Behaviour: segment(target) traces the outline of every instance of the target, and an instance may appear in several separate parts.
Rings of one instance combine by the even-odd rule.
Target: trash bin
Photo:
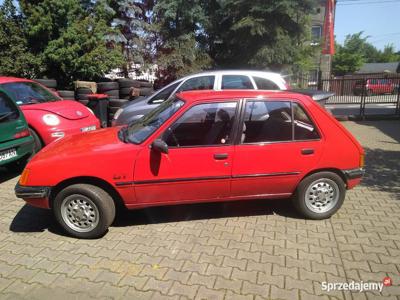
[[[109,103],[108,95],[104,94],[90,94],[88,98],[89,100],[87,107],[89,107],[100,121],[101,127],[105,128],[108,124],[108,101]]]

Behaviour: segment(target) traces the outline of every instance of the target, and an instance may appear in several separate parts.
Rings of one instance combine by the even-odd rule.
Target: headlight
[[[60,120],[56,115],[52,114],[45,114],[42,119],[45,124],[49,126],[56,126],[60,124]]]
[[[117,120],[119,116],[120,116],[123,111],[123,109],[121,108],[119,108],[116,113],[115,113],[113,118],[115,119],[113,120]]]
[[[88,109],[90,113],[94,115],[94,114],[93,110],[88,107],[86,108]]]

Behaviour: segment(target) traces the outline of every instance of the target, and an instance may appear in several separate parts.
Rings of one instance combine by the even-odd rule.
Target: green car
[[[6,92],[0,89],[0,167],[5,166],[10,169],[16,167],[23,166],[27,159],[33,154],[34,144],[33,138],[29,132],[27,123],[23,114],[17,106],[7,94]]]

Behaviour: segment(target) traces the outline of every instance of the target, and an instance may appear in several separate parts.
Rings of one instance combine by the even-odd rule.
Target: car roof
[[[232,99],[236,99],[249,98],[253,99],[262,98],[270,98],[272,97],[277,98],[284,98],[291,99],[296,98],[296,99],[300,98],[304,99],[304,95],[297,93],[288,91],[276,90],[224,90],[220,91],[210,90],[198,90],[194,91],[188,91],[182,92],[177,94],[177,97],[188,102],[195,102],[201,100],[211,100]]]
[[[15,82],[32,82],[32,80],[21,78],[16,77],[12,77],[0,76],[0,84]]]
[[[282,78],[284,77],[280,74],[275,72],[264,71],[252,70],[241,70],[237,69],[239,70],[215,70],[205,71],[189,75],[178,79],[177,81],[194,77],[210,75],[216,75],[220,74],[227,75],[244,75],[259,76],[266,77],[264,76],[271,77]]]

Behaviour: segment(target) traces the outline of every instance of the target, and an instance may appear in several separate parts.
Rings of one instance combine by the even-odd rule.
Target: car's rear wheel
[[[323,219],[328,218],[338,211],[343,203],[345,197],[346,191],[345,183],[341,177],[335,173],[331,172],[320,172],[311,175],[302,180],[298,187],[294,199],[293,197],[295,207],[304,217],[312,219]]]
[[[112,223],[115,217],[115,205],[113,200],[107,192],[97,186],[86,184],[76,184],[67,187],[57,194],[53,203],[53,211],[56,219],[60,226],[70,235],[79,238],[83,238],[87,239],[98,238],[102,236],[106,233],[108,228]]]

